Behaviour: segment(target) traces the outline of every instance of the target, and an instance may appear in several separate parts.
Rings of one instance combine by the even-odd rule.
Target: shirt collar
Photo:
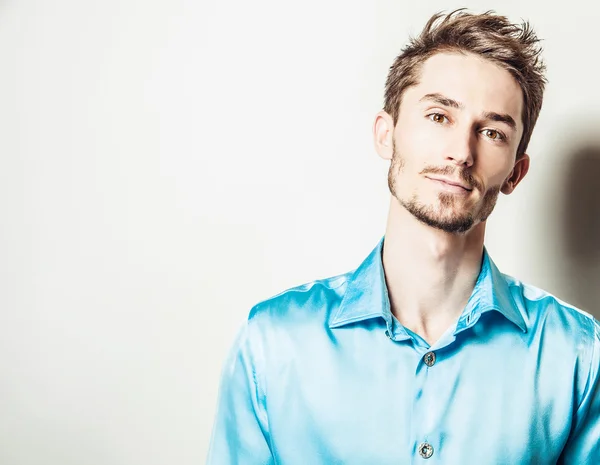
[[[352,323],[377,317],[383,317],[390,327],[392,318],[382,262],[382,251],[384,238],[382,238],[374,249],[350,277],[345,293],[340,306],[330,322],[330,328],[340,327]]]
[[[390,329],[392,318],[382,262],[383,237],[374,249],[356,270],[352,274],[348,282],[347,288],[339,308],[330,321],[329,328],[336,328],[353,323],[378,317],[383,318]],[[499,312],[525,332],[527,327],[522,313],[512,297],[507,282],[492,260],[484,246],[481,270],[470,298],[457,323],[455,334],[475,324],[482,314],[493,310]]]

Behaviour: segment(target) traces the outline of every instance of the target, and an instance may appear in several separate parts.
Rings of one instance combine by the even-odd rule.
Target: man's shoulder
[[[278,321],[296,322],[317,317],[321,317],[330,312],[332,308],[337,307],[343,298],[348,282],[354,271],[350,271],[345,273],[304,283],[284,290],[255,304],[248,314],[248,322],[268,322],[272,323]]]
[[[530,329],[543,328],[550,324],[554,329],[562,331],[567,335],[577,338],[581,342],[598,343],[600,339],[600,322],[589,312],[593,309],[583,309],[561,299],[548,291],[528,283],[523,282],[509,275],[503,274],[516,304],[525,315]]]

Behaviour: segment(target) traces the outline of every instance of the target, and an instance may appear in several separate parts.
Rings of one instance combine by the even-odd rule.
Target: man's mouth
[[[446,186],[451,190],[460,192],[463,191],[470,192],[474,189],[472,187],[458,180],[454,180],[442,177],[426,176],[429,180],[440,183]]]

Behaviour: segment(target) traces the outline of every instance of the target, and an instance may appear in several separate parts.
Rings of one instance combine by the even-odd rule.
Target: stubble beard
[[[481,206],[476,214],[471,211],[460,212],[459,201],[455,195],[445,192],[438,193],[439,206],[421,203],[415,193],[408,199],[400,198],[397,194],[396,181],[405,166],[405,161],[396,150],[394,142],[394,151],[388,174],[388,185],[391,193],[406,210],[421,222],[431,227],[453,234],[461,234],[470,230],[476,223],[485,221],[493,211],[500,191],[500,186],[491,187],[485,192]],[[474,180],[469,173],[458,173],[462,179]],[[434,169],[439,173],[445,170],[444,174],[451,174],[445,169]]]

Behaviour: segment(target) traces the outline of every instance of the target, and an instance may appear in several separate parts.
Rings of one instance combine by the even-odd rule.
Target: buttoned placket
[[[411,341],[418,356],[415,374],[416,379],[412,418],[421,418],[423,421],[414,425],[412,442],[414,446],[414,450],[417,455],[417,460],[427,460],[435,456],[436,450],[439,446],[439,439],[442,433],[436,423],[437,412],[431,413],[431,407],[427,399],[434,395],[432,391],[433,387],[441,385],[431,379],[437,377],[435,373],[437,366],[441,361],[438,352],[454,342],[455,338],[451,331],[444,335],[434,346],[430,346],[420,337],[398,324],[394,332],[388,327],[385,332],[386,336],[394,342]]]

